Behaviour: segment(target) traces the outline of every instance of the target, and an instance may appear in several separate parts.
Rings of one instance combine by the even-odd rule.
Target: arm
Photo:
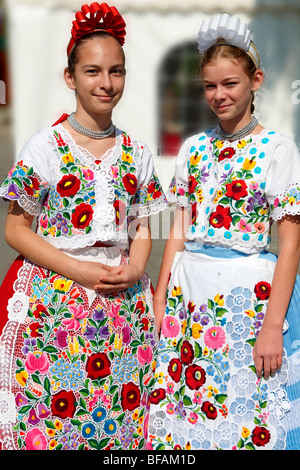
[[[184,251],[184,244],[187,240],[185,236],[188,220],[187,209],[177,206],[173,225],[170,231],[170,234],[166,244],[156,289],[154,295],[154,310],[158,333],[160,333],[161,328],[165,312],[166,304],[166,294],[170,272],[174,258],[176,252]]]
[[[285,317],[293,290],[298,269],[300,253],[300,216],[287,217],[278,222],[279,255],[272,282],[272,287],[267,309],[262,328],[255,343],[253,353],[254,360],[258,377],[261,377],[263,371],[265,379],[274,372],[282,366],[283,344],[282,330]]]
[[[121,291],[126,289],[136,283],[143,276],[151,252],[152,244],[151,234],[148,222],[148,218],[140,218],[133,221],[134,230],[131,225],[130,232],[134,237],[130,239],[129,258],[128,264],[126,264],[111,268],[110,272],[104,271],[100,277],[100,281],[95,287],[96,290],[103,293]],[[114,274],[115,279],[111,278]]]
[[[97,284],[102,273],[110,268],[100,263],[79,261],[67,255],[53,246],[34,232],[31,228],[34,217],[25,212],[16,202],[10,202],[5,228],[5,238],[7,243],[14,249],[22,255],[34,263],[54,272],[58,273],[64,277],[75,281],[87,288],[94,289],[95,284]]]

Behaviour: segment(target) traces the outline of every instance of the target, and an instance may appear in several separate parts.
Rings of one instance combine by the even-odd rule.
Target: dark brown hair
[[[205,51],[201,58],[200,65],[200,74],[202,75],[203,70],[205,66],[211,62],[220,58],[225,58],[231,60],[236,60],[243,66],[244,70],[248,77],[252,80],[257,68],[255,64],[249,55],[244,51],[234,46],[224,44],[225,41],[221,39],[215,44]],[[252,93],[251,113],[255,112],[254,111],[254,93]]]
[[[105,31],[94,31],[94,32],[87,35],[80,39],[75,45],[71,51],[68,58],[68,64],[67,66],[69,71],[71,75],[74,75],[75,71],[75,67],[79,59],[78,56],[78,51],[80,47],[81,44],[90,39],[97,38],[102,38],[113,37],[113,36]],[[115,38],[114,38],[119,45],[121,50],[122,50],[124,61],[124,65],[125,63],[125,56],[123,48]]]

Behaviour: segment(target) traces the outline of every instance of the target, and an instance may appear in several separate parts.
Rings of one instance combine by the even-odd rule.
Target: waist
[[[221,246],[214,246],[202,244],[195,242],[186,242],[185,245],[186,250],[192,252],[197,253],[201,253],[211,257],[217,258],[230,259],[245,257],[253,256],[253,253],[246,253],[238,250],[225,247]],[[261,258],[268,259],[276,262],[278,257],[274,254],[266,250],[263,250],[255,255]]]

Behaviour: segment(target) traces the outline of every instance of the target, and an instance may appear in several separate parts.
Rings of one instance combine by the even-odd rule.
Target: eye
[[[97,70],[95,69],[87,69],[86,72],[87,74],[92,75],[96,74],[97,72]]]
[[[111,71],[112,74],[114,75],[121,76],[125,75],[125,70],[123,68],[119,67],[115,68],[114,67]]]
[[[236,85],[238,83],[233,81],[231,82],[227,82],[226,85],[227,86],[231,87]]]
[[[212,84],[207,84],[203,86],[205,87],[204,88],[205,90],[214,88],[214,85]]]

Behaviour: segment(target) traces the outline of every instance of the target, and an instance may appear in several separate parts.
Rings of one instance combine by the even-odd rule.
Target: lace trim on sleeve
[[[271,216],[272,220],[276,221],[280,220],[287,215],[300,215],[300,183],[298,184],[290,184],[284,193],[278,194],[274,198],[269,198],[269,202],[271,211]]]

